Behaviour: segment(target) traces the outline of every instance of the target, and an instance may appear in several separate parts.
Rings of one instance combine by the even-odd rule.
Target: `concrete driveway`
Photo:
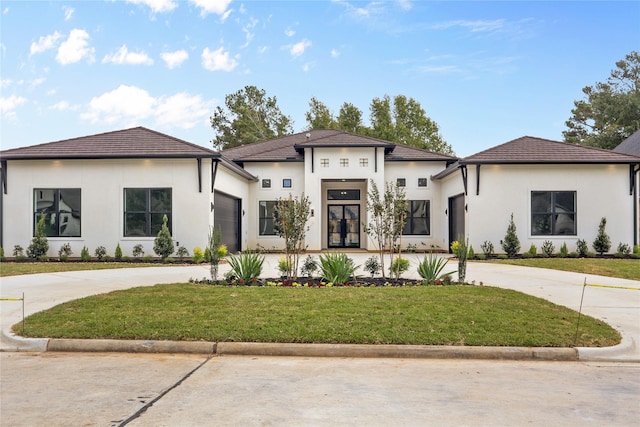
[[[469,262],[467,272],[467,280],[481,284],[509,288],[546,299],[578,311],[584,289],[583,313],[603,320],[621,332],[624,341],[618,346],[604,349],[590,348],[578,348],[580,360],[640,361],[640,290],[640,282],[636,281],[552,270],[487,263]],[[160,283],[186,282],[191,278],[209,277],[208,265],[191,266],[151,267],[127,269],[85,271],[5,277],[1,279],[0,298],[25,296],[25,316],[51,307],[66,301],[90,295],[138,286],[148,286]],[[18,339],[11,334],[10,327],[22,319],[22,304],[15,301],[1,301],[1,319],[2,335],[0,343],[0,350],[28,350],[43,351],[46,347],[47,340]],[[277,264],[280,254],[266,255],[263,277],[278,277]],[[373,254],[359,252],[348,254],[360,266]],[[406,276],[410,278],[418,278],[414,268],[423,255],[408,255],[413,265]],[[220,266],[221,276],[230,269],[226,263]],[[587,283],[612,287],[584,287],[585,279]],[[449,264],[455,270],[455,260]]]

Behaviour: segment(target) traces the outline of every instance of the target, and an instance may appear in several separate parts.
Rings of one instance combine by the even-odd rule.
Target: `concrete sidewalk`
[[[174,343],[146,341],[80,340],[25,339],[10,333],[11,326],[22,320],[22,303],[15,301],[1,301],[1,324],[0,351],[99,351],[178,352],[227,354],[268,354],[355,357],[407,357],[503,359],[584,360],[640,362],[640,291],[624,288],[640,288],[640,282],[636,281],[535,268],[470,262],[467,268],[467,280],[480,284],[513,289],[577,310],[584,290],[583,313],[603,320],[621,332],[623,339],[620,345],[607,348],[546,349],[490,347],[379,346],[358,346],[222,343]],[[149,286],[160,283],[173,283],[209,277],[208,265],[191,266],[153,267],[56,273],[6,277],[1,279],[0,298],[18,298],[25,295],[25,316],[76,298],[138,286]],[[263,277],[278,277],[277,265],[280,254],[265,255]],[[417,279],[416,266],[423,254],[406,254],[412,265],[405,277]],[[358,266],[374,254],[365,252],[348,253]],[[221,276],[230,270],[227,263],[220,266]],[[617,288],[583,286],[585,281],[590,284],[613,286]],[[455,259],[448,265],[455,271]]]

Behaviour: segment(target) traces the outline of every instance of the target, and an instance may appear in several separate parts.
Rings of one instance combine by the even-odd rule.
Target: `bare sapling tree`
[[[300,255],[306,248],[305,240],[308,222],[310,215],[310,199],[303,194],[299,199],[290,194],[288,198],[278,198],[275,209],[275,226],[278,236],[285,240],[286,277],[296,280],[297,276]]]

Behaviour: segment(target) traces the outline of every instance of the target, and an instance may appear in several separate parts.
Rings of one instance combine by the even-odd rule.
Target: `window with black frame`
[[[276,213],[275,213],[277,201],[259,201],[259,235],[263,236],[267,236],[276,235],[276,231],[275,224]]]
[[[406,222],[403,231],[403,235],[430,235],[430,201],[426,200],[409,200],[407,203],[407,211]]]
[[[577,235],[576,218],[577,214],[576,195],[576,191],[531,191],[531,235]]]
[[[43,214],[45,217],[45,232],[48,237],[81,237],[81,189],[77,188],[69,189],[34,189],[34,215],[33,232],[35,235],[35,227]]]
[[[170,231],[172,230],[172,188],[124,188],[124,237],[147,237],[156,236],[161,229],[163,222],[163,218],[166,214],[168,220],[167,224]]]

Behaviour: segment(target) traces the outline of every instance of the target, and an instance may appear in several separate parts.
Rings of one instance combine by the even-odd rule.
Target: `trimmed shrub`
[[[567,242],[564,242],[560,249],[559,255],[563,258],[569,257],[568,256],[568,249],[566,243]]]
[[[583,239],[578,239],[576,245],[577,243],[577,252],[580,258],[581,257],[587,257],[588,255],[588,247],[587,242]]]
[[[189,257],[189,253],[187,249],[183,246],[181,246],[177,248],[176,254],[181,262],[182,262],[184,258]]]
[[[99,246],[95,249],[94,254],[95,256],[98,261],[100,261],[104,260],[107,256],[107,252],[105,247],[103,246]]]
[[[410,263],[408,259],[399,256],[393,259],[392,264],[389,269],[390,273],[391,274],[398,278],[409,269]]]
[[[133,247],[132,254],[134,258],[139,258],[144,256],[144,250],[142,244],[137,244]]]
[[[535,257],[537,254],[537,247],[534,245],[536,244],[532,244],[529,249],[527,253],[531,257]],[[523,257],[525,254],[526,253],[523,253]]]
[[[35,234],[29,245],[27,249],[27,257],[34,259],[40,259],[46,255],[48,251],[49,246],[45,230],[45,221],[46,215],[42,213],[38,222],[36,226]]]
[[[606,217],[602,217],[600,222],[597,235],[593,243],[593,248],[598,254],[602,255],[610,250],[611,245],[611,241],[609,235],[605,232],[606,222]]]
[[[170,256],[175,251],[173,240],[167,224],[168,223],[168,219],[167,215],[163,215],[163,223],[159,232],[154,240],[154,245],[153,249],[156,254],[163,260]]]
[[[91,261],[91,256],[89,250],[86,246],[83,246],[83,248],[81,251],[81,259],[83,262],[87,262]]]
[[[542,245],[541,250],[545,257],[549,257],[553,255],[555,248],[554,244],[549,240],[545,240]]]
[[[203,262],[204,256],[202,249],[199,247],[194,247],[193,251],[192,260],[195,264]]]
[[[630,245],[621,242],[621,243],[618,244],[617,249],[616,256],[621,257],[628,257],[631,253],[631,249]]]
[[[58,252],[60,262],[61,261],[67,261],[70,255],[73,253],[71,247],[69,243],[64,243],[60,248]]]
[[[485,241],[481,246],[481,248],[485,257],[488,258],[492,257],[494,254],[494,247],[491,241]]]
[[[301,275],[309,277],[313,277],[318,269],[318,265],[314,258],[310,255],[308,255],[305,259],[301,268]]]
[[[117,261],[121,261],[123,256],[123,254],[120,246],[118,242],[114,254],[114,256]]]
[[[364,266],[364,271],[368,272],[372,278],[373,277],[381,272],[381,268],[381,264],[380,266],[379,258],[375,256],[372,256],[366,260]]]
[[[508,257],[511,258],[515,257],[520,251],[520,243],[517,234],[516,226],[513,217],[513,213],[512,213],[505,237],[501,244],[503,249]]]

